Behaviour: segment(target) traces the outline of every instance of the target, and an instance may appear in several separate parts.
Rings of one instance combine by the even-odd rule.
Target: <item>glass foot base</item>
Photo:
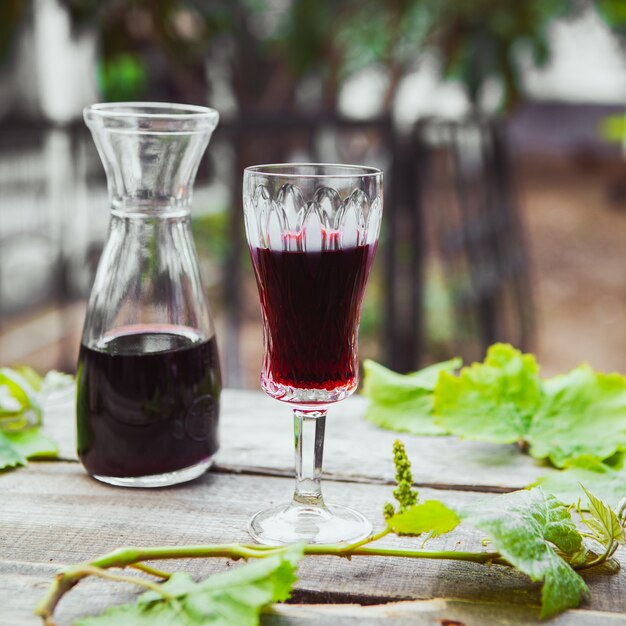
[[[175,471],[154,475],[134,477],[115,477],[92,474],[92,477],[100,481],[111,485],[125,487],[146,488],[163,487],[170,486],[192,480],[200,476],[207,471],[213,462],[213,457],[210,458],[195,465]]]
[[[249,533],[258,543],[269,545],[285,545],[304,541],[310,544],[351,543],[361,541],[372,533],[372,525],[362,514],[347,507],[339,505],[309,506],[303,504],[289,503],[258,512],[251,519],[248,526]]]

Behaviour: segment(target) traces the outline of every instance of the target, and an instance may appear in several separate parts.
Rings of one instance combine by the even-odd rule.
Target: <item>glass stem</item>
[[[308,410],[294,409],[294,429],[295,451],[296,482],[293,500],[294,504],[325,507],[321,489],[321,481],[325,425],[327,409]]]

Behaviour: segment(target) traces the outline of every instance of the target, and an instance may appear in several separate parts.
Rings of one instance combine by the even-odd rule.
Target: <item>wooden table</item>
[[[34,626],[39,623],[31,612],[55,572],[63,565],[83,561],[124,545],[198,544],[249,541],[245,523],[257,509],[289,499],[293,488],[292,422],[289,409],[258,392],[224,391],[221,424],[222,447],[214,470],[196,481],[169,489],[135,490],[110,487],[88,478],[75,456],[73,408],[71,398],[59,399],[47,416],[46,430],[61,444],[59,461],[32,463],[28,468],[0,475],[0,626]],[[539,587],[509,568],[457,562],[360,557],[348,561],[332,557],[312,557],[302,562],[292,604],[277,607],[263,617],[263,624],[301,626],[334,625],[455,626],[524,625],[538,623]],[[460,441],[453,437],[423,438],[402,435],[413,463],[414,476],[423,497],[440,499],[453,505],[470,502],[527,485],[547,469],[513,447]],[[358,508],[381,529],[383,503],[391,498],[394,471],[390,448],[397,435],[374,427],[361,419],[366,400],[353,398],[332,408],[327,421],[324,492],[327,500]],[[585,574],[592,596],[577,610],[567,612],[550,624],[580,626],[626,624],[626,555],[623,549],[617,554],[624,568],[617,575]],[[119,584],[87,579],[67,595],[58,607],[57,624],[69,625],[76,616],[98,612],[110,603],[130,602],[137,592]],[[462,528],[428,543],[432,549],[481,550],[481,534]],[[167,569],[182,569],[202,577],[231,565],[222,559],[170,562]],[[386,545],[422,545],[419,539],[385,537]]]

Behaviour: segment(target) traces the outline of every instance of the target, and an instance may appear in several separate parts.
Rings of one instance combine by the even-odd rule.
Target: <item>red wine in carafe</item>
[[[186,468],[209,459],[218,449],[217,432],[221,384],[216,341],[214,337],[208,340],[198,338],[186,329],[179,332],[168,327],[167,331],[148,329],[142,332],[113,335],[95,348],[81,346],[77,378],[78,454],[90,474],[115,477],[131,477],[157,475]]]

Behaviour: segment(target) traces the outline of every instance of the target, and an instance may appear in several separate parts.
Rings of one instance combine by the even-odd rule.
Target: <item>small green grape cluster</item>
[[[389,503],[385,504],[383,512],[385,519],[390,519],[396,512],[401,513],[417,503],[419,497],[417,491],[412,488],[413,480],[411,469],[411,464],[408,458],[404,444],[397,439],[393,445],[394,462],[396,470],[396,476],[397,488],[393,491],[393,495],[399,506],[397,512],[393,504]]]

